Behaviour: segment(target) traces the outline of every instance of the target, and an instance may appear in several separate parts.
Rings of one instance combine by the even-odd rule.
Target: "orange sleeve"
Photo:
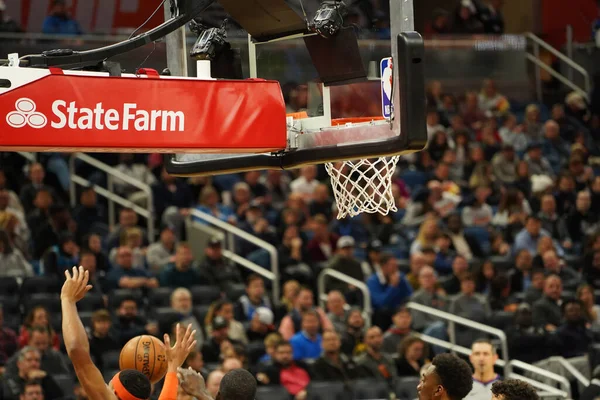
[[[177,400],[178,386],[179,384],[176,372],[168,372],[166,375],[164,384],[160,395],[159,400]]]

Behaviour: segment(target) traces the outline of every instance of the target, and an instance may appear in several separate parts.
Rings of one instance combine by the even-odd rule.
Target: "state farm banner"
[[[0,93],[0,150],[158,152],[264,152],[285,149],[287,142],[286,116],[282,93],[278,82],[258,80],[231,81],[221,80],[205,80],[159,77],[155,70],[147,77],[117,77],[99,76],[93,73],[73,73],[69,71],[52,70],[0,67],[0,77],[14,82],[13,87]]]

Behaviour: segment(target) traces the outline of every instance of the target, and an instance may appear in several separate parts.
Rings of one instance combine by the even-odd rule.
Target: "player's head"
[[[220,388],[215,400],[254,400],[255,398],[257,387],[257,382],[253,375],[245,369],[234,369],[223,376],[221,381]]]
[[[429,400],[433,399],[440,400],[461,400],[467,396],[472,389],[473,384],[472,373],[471,369],[467,362],[452,354],[445,353],[434,357],[431,364],[426,368],[422,375],[421,380],[417,388],[419,400]]]
[[[523,381],[515,379],[509,379],[502,381],[498,381],[493,384],[491,388],[492,396],[492,400],[519,400],[523,399],[532,400],[539,400],[539,397],[534,387]]]
[[[119,372],[115,375],[109,384],[109,388],[115,393],[116,397],[120,400],[148,399],[151,394],[151,383],[147,376],[139,371],[132,369],[127,369]]]

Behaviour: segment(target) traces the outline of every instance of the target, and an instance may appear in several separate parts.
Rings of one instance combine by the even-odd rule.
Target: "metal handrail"
[[[555,380],[569,391],[564,391],[543,383],[523,376],[512,371],[513,361],[506,362],[499,358],[494,365],[502,367],[506,370],[510,370],[509,374],[505,372],[505,377],[510,378],[521,379],[528,382],[538,389],[549,393],[553,396],[559,396],[566,399],[570,398],[570,386],[565,386],[566,379],[560,376],[544,370],[544,372],[539,374],[544,376],[547,378]],[[415,333],[413,334],[425,342],[430,344],[448,349],[449,351],[458,353],[468,357],[471,353],[471,349],[421,333]],[[532,365],[524,363],[519,361],[517,367],[530,372],[538,373],[539,369]]]
[[[439,310],[435,308],[426,306],[412,302],[408,302],[407,308],[440,318],[450,322],[448,327],[449,331],[450,342],[454,345],[456,344],[455,324],[466,326],[472,329],[478,330],[498,337],[501,342],[502,356],[505,364],[504,368],[506,377],[511,373],[510,369],[507,338],[505,332],[499,329],[495,328],[443,311]]]
[[[77,201],[76,196],[74,177],[76,176],[75,171],[75,161],[76,159],[88,164],[106,173],[108,190],[101,193],[98,189],[99,185],[94,187],[96,192],[109,200],[109,226],[112,230],[116,219],[114,205],[116,203],[123,205],[124,200],[128,204],[135,205],[128,200],[120,196],[116,196],[123,201],[116,201],[114,196],[107,196],[108,193],[114,194],[113,179],[117,178],[139,189],[145,193],[147,198],[146,212],[140,212],[143,208],[136,206],[124,206],[131,208],[138,214],[147,219],[147,232],[149,241],[153,243],[155,233],[154,208],[151,186],[142,182],[123,173],[122,172],[83,153],[75,153],[71,155],[69,162],[71,180],[70,197],[71,205],[75,206]]]
[[[35,153],[27,152],[15,152],[32,163],[35,163],[37,160]]]
[[[589,385],[590,381],[576,368],[563,357],[561,356],[554,356],[549,358],[549,361],[553,362],[557,362],[561,364],[561,366],[565,369],[586,388]]]
[[[276,247],[269,243],[239,228],[221,220],[211,215],[194,208],[190,210],[190,216],[203,220],[229,233],[247,241],[263,249],[269,253],[271,264],[271,271],[259,266],[252,267],[254,268],[260,268],[262,276],[272,281],[272,286],[273,300],[274,304],[278,305],[280,301],[279,272],[279,264],[278,253]]]
[[[542,96],[541,79],[538,68],[541,68],[570,88],[579,93],[589,100],[589,95],[591,92],[591,82],[589,74],[587,70],[567,56],[534,34],[530,32],[523,35],[533,42],[533,50],[534,54],[527,53],[527,59],[532,62],[538,67],[535,71],[536,87],[538,101],[542,101]],[[583,75],[584,83],[584,87],[582,88],[572,82],[572,80],[555,70],[549,65],[545,63],[540,59],[539,54],[540,47],[544,49],[559,59],[570,67],[569,72],[571,78],[573,69]]]
[[[372,311],[371,299],[369,290],[366,284],[362,281],[358,280],[331,268],[324,268],[318,276],[318,298],[319,304],[322,309],[325,309],[325,303],[327,296],[325,289],[325,278],[330,277],[339,280],[355,287],[361,291],[363,295],[363,314],[365,322],[370,321],[370,318]]]
[[[508,362],[511,366],[525,370],[540,375],[558,382],[561,386],[563,390],[570,399],[571,396],[571,387],[570,383],[568,379],[562,376],[546,370],[542,368],[529,364],[519,360],[512,360]]]
[[[587,93],[582,89],[556,70],[531,54],[527,54],[526,58],[540,68],[544,70],[560,81],[562,83],[578,93],[584,97],[584,98],[589,99],[588,93]]]
[[[277,279],[276,275],[271,271],[262,267],[255,263],[231,251],[227,250],[222,251],[223,256],[238,264],[263,277],[269,280],[274,281]]]

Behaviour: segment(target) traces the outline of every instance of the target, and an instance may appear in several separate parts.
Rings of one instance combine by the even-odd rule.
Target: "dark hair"
[[[221,381],[218,396],[219,400],[254,400],[256,395],[257,385],[256,379],[254,377],[251,373],[244,369],[234,369],[223,376]]]
[[[148,399],[151,394],[151,385],[150,381],[146,375],[139,371],[132,369],[126,369],[119,372],[119,379],[122,384],[127,391],[132,395],[140,399]]]
[[[460,400],[464,398],[471,392],[473,385],[472,370],[468,363],[462,359],[454,355],[447,353],[443,353],[433,358],[432,365],[435,366],[435,372],[439,378],[441,383],[451,400]]]
[[[34,332],[40,333],[45,335],[47,334],[49,335],[50,333],[47,328],[42,327],[38,326],[34,326],[30,328],[30,338],[32,337]]]
[[[493,354],[496,354],[497,350],[496,347],[492,341],[486,338],[482,338],[475,340],[472,344],[473,347],[476,344],[486,344],[490,346]]]
[[[226,299],[221,299],[216,301],[211,304],[207,313],[205,316],[205,318],[204,322],[206,326],[211,326],[213,321],[215,318],[217,313],[221,311],[221,309],[227,305],[232,305],[233,307],[233,304],[230,300]]]
[[[564,311],[565,312],[567,306],[571,304],[575,304],[580,306],[583,310],[583,305],[581,301],[575,298],[566,298],[561,305],[561,310],[564,315]]]
[[[308,310],[302,313],[302,320],[307,316],[312,316],[316,318],[318,319],[316,320],[320,320],[320,317],[317,311],[310,309],[312,310]]]
[[[516,379],[507,379],[507,380],[495,382],[491,387],[491,391],[494,396],[500,397],[504,400],[520,400],[524,399],[531,400],[538,400],[539,397],[535,388],[526,382]]]
[[[79,257],[80,261],[84,256],[90,256],[95,258],[96,256],[91,250],[85,249],[79,253]]]
[[[424,347],[422,358],[427,359],[428,358],[429,348],[425,342],[419,337],[415,335],[408,335],[402,339],[398,345],[398,353],[403,359],[407,350],[415,343],[419,342],[423,343]]]
[[[28,387],[33,386],[39,386],[41,387],[43,393],[43,388],[42,384],[40,380],[35,379],[33,380],[27,380],[24,384],[21,390],[20,394],[24,395],[25,394]]]
[[[393,254],[389,253],[383,253],[380,257],[380,265],[382,265],[382,266],[388,263],[390,260],[395,259],[395,256]]]
[[[262,277],[257,274],[253,273],[248,276],[246,280],[246,285],[247,287],[254,281],[258,280],[263,281]]]

